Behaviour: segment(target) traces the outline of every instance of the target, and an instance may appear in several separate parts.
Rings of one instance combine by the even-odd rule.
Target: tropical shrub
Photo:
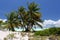
[[[39,31],[35,32],[35,35],[41,36],[45,36],[54,35],[60,35],[60,28],[56,28],[54,27],[52,28],[51,28]]]

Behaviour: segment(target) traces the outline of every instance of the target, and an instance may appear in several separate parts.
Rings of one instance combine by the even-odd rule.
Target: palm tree
[[[26,28],[27,23],[27,19],[26,21],[28,14],[27,12],[26,12],[24,7],[22,5],[18,10],[18,14],[20,15],[18,15],[20,20],[21,28]]]
[[[34,24],[35,26],[35,24],[41,27],[42,29],[42,26],[36,22],[41,22],[43,21],[39,18],[41,18],[41,13],[37,10],[39,10],[38,5],[33,2],[29,4],[28,7],[28,11],[26,10],[25,9],[23,6],[18,9],[18,13],[20,17],[20,22],[22,22],[23,28],[24,26],[26,30],[24,31],[30,31],[32,28]]]
[[[40,8],[38,8],[38,5],[33,2],[29,4],[28,7],[29,18],[28,19],[28,26],[26,31],[30,29],[30,31],[34,24],[35,26],[35,24],[41,27],[42,29],[42,26],[36,22],[42,22],[41,18],[40,20],[41,16],[41,13],[39,11]]]
[[[19,14],[14,13],[16,12],[12,12],[9,14],[7,14],[6,18],[7,16],[7,25],[9,29],[10,30],[15,31],[14,28],[15,27],[21,26],[21,28],[25,28],[26,30],[24,31],[30,31],[32,29],[33,25],[37,25],[41,27],[41,28],[43,27],[39,24],[38,23],[38,22],[42,22],[41,17],[41,13],[39,11],[40,8],[38,8],[38,5],[33,2],[28,5],[28,10],[24,10],[26,9],[22,6],[19,8],[17,13]]]
[[[16,12],[11,12],[10,14],[6,14],[7,20],[7,25],[9,29],[10,30],[15,31],[14,27],[18,27],[19,24],[18,19],[18,14],[17,16]]]

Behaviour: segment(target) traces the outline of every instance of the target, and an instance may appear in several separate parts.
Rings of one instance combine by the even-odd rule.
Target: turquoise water
[[[47,28],[41,28],[43,29],[36,27],[38,28],[32,28],[36,31],[42,30]],[[26,29],[19,28],[15,28],[16,31],[22,31]]]

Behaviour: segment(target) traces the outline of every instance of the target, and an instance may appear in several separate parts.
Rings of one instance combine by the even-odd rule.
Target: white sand
[[[7,37],[7,35],[12,34],[12,33],[16,35],[13,36],[17,37],[12,39],[14,40],[28,40],[28,35],[26,33],[26,35],[22,37],[21,33],[17,32],[5,31],[1,31],[0,29],[0,40],[4,40],[5,37]]]
[[[0,31],[0,40],[4,40],[2,39],[4,38],[10,33],[8,31],[4,32],[6,31]]]

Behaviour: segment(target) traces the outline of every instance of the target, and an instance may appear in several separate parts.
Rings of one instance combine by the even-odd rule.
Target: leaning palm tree
[[[14,27],[18,27],[19,23],[18,20],[18,16],[15,12],[11,12],[11,13],[6,15],[7,19],[7,28],[10,30],[15,31]]]
[[[28,11],[26,10],[25,9],[23,6],[18,9],[18,14],[14,13],[16,12],[12,12],[9,14],[7,14],[6,18],[7,16],[7,23],[9,30],[15,31],[14,28],[15,27],[21,26],[21,28],[25,28],[25,31],[29,31],[34,27],[32,26],[37,25],[41,27],[41,28],[43,27],[39,24],[38,23],[38,22],[42,22],[41,17],[41,13],[39,11],[40,8],[38,8],[38,5],[33,2],[29,4],[28,7]]]
[[[30,31],[32,29],[33,25],[37,25],[41,27],[42,29],[42,26],[36,22],[42,22],[41,17],[41,13],[37,10],[39,10],[38,5],[33,2],[29,4],[28,7],[28,11],[26,11],[24,7],[20,7],[18,11],[18,13],[20,17],[20,23],[21,21],[23,26],[21,27],[25,27],[26,30],[24,31]]]
[[[41,17],[41,13],[39,11],[40,8],[38,8],[38,5],[33,2],[28,5],[28,10],[29,18],[27,19],[28,23],[28,26],[26,32],[28,30],[32,30],[30,29],[34,26],[32,25],[37,25],[41,27],[42,29],[42,26],[36,22],[42,22]]]
[[[26,18],[27,20],[28,14],[27,12],[26,12],[24,7],[22,5],[18,10],[18,12],[19,16],[18,14],[20,20],[21,28],[25,28],[26,29],[27,22]]]

